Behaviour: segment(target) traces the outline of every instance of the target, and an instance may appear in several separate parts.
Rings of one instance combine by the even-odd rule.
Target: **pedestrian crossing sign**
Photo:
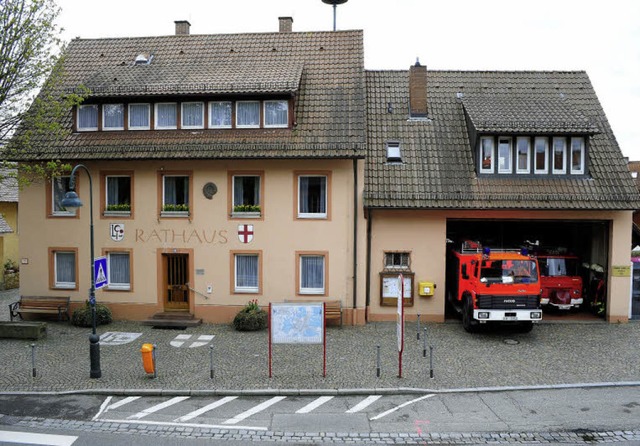
[[[108,285],[108,277],[107,260],[106,256],[102,256],[94,259],[94,273],[95,289],[99,289]]]

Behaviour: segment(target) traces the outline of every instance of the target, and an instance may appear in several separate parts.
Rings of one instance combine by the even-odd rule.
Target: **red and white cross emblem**
[[[254,232],[253,231],[253,225],[238,225],[238,237],[241,243],[250,243],[253,239]]]

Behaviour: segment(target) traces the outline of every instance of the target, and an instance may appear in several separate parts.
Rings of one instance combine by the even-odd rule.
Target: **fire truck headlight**
[[[573,292],[574,295],[576,295],[580,294],[580,291],[576,289],[574,289]]]
[[[541,319],[542,317],[542,312],[538,311],[534,312],[531,312],[530,314],[530,318],[533,319]]]
[[[489,319],[489,312],[478,312],[478,319]]]

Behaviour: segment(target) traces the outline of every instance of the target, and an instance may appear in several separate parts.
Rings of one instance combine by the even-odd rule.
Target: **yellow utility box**
[[[436,285],[432,282],[420,281],[419,284],[419,295],[422,296],[433,296]]]

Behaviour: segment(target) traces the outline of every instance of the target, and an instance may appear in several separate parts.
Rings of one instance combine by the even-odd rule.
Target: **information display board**
[[[324,341],[324,305],[322,302],[318,303],[308,303],[271,303],[271,339],[273,344],[322,344]]]

